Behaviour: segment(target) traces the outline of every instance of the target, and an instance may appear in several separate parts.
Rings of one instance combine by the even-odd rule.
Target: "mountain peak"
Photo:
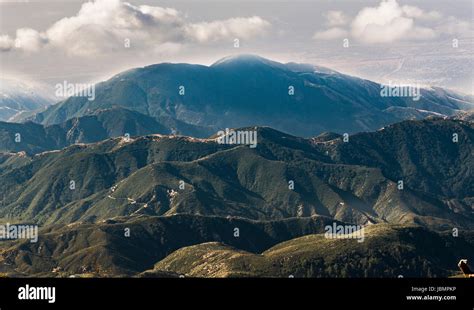
[[[233,65],[252,64],[259,64],[283,66],[282,65],[281,63],[270,60],[257,55],[251,54],[237,54],[239,55],[235,55],[227,56],[217,61],[210,66],[212,67]]]

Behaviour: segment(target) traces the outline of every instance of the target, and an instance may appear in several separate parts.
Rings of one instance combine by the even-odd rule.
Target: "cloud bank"
[[[127,42],[130,47],[152,49],[175,49],[184,44],[193,43],[205,43],[226,40],[230,42],[235,38],[244,39],[249,39],[263,35],[268,31],[271,26],[269,22],[257,16],[232,18],[225,20],[217,20],[208,22],[192,23],[188,22],[181,12],[171,8],[144,5],[136,6],[121,0],[95,0],[83,4],[75,16],[63,18],[43,32],[29,28],[17,29],[15,38],[5,35],[0,35],[0,51],[22,50],[28,52],[33,52],[46,48],[62,49],[68,54],[86,56],[90,56],[95,54],[124,48]]]
[[[318,31],[313,35],[313,39],[320,40],[332,40],[350,36],[359,42],[369,44],[390,43],[402,41],[417,40],[428,40],[436,38],[443,34],[450,35],[461,35],[473,30],[468,21],[457,21],[453,16],[445,17],[439,12],[435,11],[426,11],[418,7],[410,5],[401,5],[395,0],[382,0],[378,6],[362,8],[352,20],[339,11],[329,11],[326,15],[328,29],[324,30]],[[348,28],[343,28],[346,24]]]
[[[413,6],[400,6],[396,0],[389,0],[380,2],[379,7],[370,7],[362,9],[356,16],[351,25],[351,32],[354,37],[362,42],[371,43],[386,43],[393,42],[405,39],[430,39],[436,36],[435,31],[429,28],[416,25],[415,19],[424,18],[428,18],[431,13],[426,14],[423,10]]]

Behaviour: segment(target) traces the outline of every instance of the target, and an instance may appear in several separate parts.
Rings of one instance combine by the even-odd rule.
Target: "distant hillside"
[[[48,94],[48,90],[43,86],[13,79],[3,78],[0,78],[0,121],[14,121],[18,118],[23,117],[29,117],[36,112],[43,110],[48,106],[55,102],[55,98],[51,95]]]
[[[18,152],[22,151],[32,154],[61,149],[67,146],[78,143],[89,143],[98,142],[111,137],[125,136],[127,134],[130,136],[138,136],[150,134],[178,134],[184,131],[196,135],[204,135],[212,133],[208,129],[186,124],[167,117],[163,117],[158,120],[154,118],[133,111],[120,108],[112,108],[107,110],[98,110],[93,114],[85,116],[72,118],[62,123],[53,125],[45,126],[30,122],[22,123],[14,123],[0,122],[0,151],[7,152]],[[20,142],[15,141],[18,134],[20,134]]]
[[[410,118],[423,118],[429,115],[450,116],[462,111],[474,108],[468,97],[459,95],[439,88],[422,90],[419,102],[407,97],[382,97],[379,84],[313,66],[292,63],[283,64],[252,55],[243,55],[223,59],[210,66],[165,63],[129,70],[96,85],[96,98],[90,101],[86,98],[72,97],[36,115],[32,120],[47,125],[62,123],[70,119],[87,115],[97,111],[114,107],[123,107],[155,118],[168,117],[190,125],[209,128],[214,132],[224,128],[251,126],[267,126],[299,136],[310,137],[325,131],[344,133],[375,130],[386,125]],[[194,135],[190,132],[183,131],[184,135]]]

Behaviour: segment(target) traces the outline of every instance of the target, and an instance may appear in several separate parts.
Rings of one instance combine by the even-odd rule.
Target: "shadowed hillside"
[[[169,217],[159,217],[137,216],[104,221],[96,224],[82,224],[78,223],[65,226],[56,225],[43,230],[37,243],[23,242],[0,242],[0,271],[10,276],[34,275],[41,276],[61,276],[94,274],[98,276],[110,276],[133,275],[151,268],[155,262],[164,258],[174,251],[182,247],[213,241],[223,242],[253,252],[260,252],[280,242],[308,234],[324,232],[324,225],[330,225],[334,222],[330,218],[320,217],[259,222],[236,218],[227,218],[184,215],[178,215]],[[239,236],[235,235],[235,228],[239,228]],[[129,236],[125,236],[125,229],[129,229]]]

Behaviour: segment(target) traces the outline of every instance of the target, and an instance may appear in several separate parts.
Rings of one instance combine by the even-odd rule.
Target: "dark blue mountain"
[[[381,97],[381,88],[379,84],[310,65],[290,63],[284,64],[250,55],[223,58],[210,66],[165,63],[129,70],[97,85],[95,99],[91,101],[83,97],[72,97],[49,108],[35,117],[34,121],[49,125],[63,122],[74,117],[80,117],[102,109],[107,109],[118,106],[156,118],[167,117],[189,124],[217,130],[229,127],[258,126],[267,126],[300,136],[313,136],[325,131],[353,133],[363,131],[375,130],[386,125],[407,119],[419,119],[433,114],[450,116],[473,107],[466,98],[441,89],[422,90],[422,97],[417,101],[409,97]],[[294,95],[289,95],[290,89],[294,89]]]

